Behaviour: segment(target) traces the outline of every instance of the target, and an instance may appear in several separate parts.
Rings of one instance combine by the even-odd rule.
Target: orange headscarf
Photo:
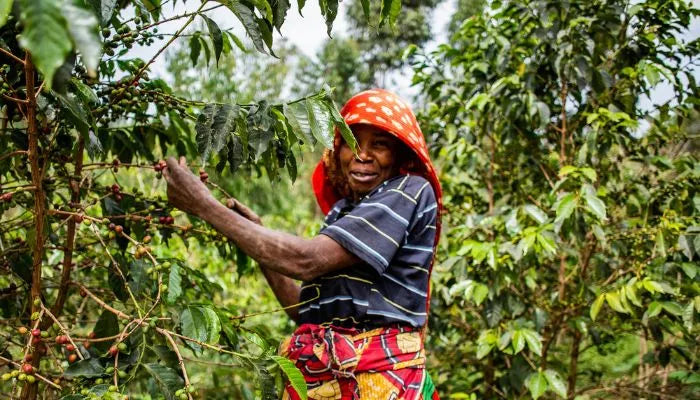
[[[421,165],[419,174],[429,181],[434,191],[438,205],[438,226],[443,208],[441,187],[434,167],[429,157],[427,146],[414,114],[408,104],[397,96],[390,92],[382,89],[371,89],[359,93],[349,99],[340,112],[348,125],[359,124],[367,124],[372,125],[393,135],[399,139],[410,149],[414,152]],[[327,214],[335,202],[342,198],[329,179],[326,163],[322,159],[315,168],[312,178],[312,185],[318,203],[323,213]],[[334,150],[336,153],[341,142],[340,135],[337,131]]]

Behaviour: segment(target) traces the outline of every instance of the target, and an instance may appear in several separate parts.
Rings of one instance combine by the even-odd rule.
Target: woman
[[[441,195],[440,186],[414,115],[405,102],[387,91],[376,89],[356,94],[340,111],[357,139],[357,154],[336,134],[333,151],[327,151],[313,174],[314,193],[326,217],[320,234],[310,240],[268,229],[259,224],[259,218],[246,207],[235,201],[232,210],[220,204],[187,168],[183,159],[178,163],[171,157],[166,174],[169,201],[175,206],[207,221],[260,264],[270,285],[283,306],[300,305],[289,314],[301,325],[281,346],[280,353],[294,361],[305,376],[310,399],[438,399],[426,369],[421,332],[426,323],[429,294],[429,278],[438,237]],[[296,400],[300,396],[287,384],[283,398]],[[301,287],[294,280],[302,280]]]

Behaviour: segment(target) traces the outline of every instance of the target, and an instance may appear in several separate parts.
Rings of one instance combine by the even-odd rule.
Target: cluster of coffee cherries
[[[199,174],[200,180],[204,183],[206,183],[208,179],[209,175],[208,174],[205,170],[201,169],[199,170]]]
[[[196,389],[194,385],[190,385],[186,387],[185,388],[179,389],[175,392],[175,397],[180,400],[186,400],[189,398],[188,394],[193,395],[196,393]]]
[[[19,370],[15,370],[11,372],[3,374],[0,378],[4,381],[7,381],[13,378],[15,378],[20,381],[32,384],[36,382],[36,378],[34,375],[34,367],[28,362],[23,363]]]
[[[147,46],[153,44],[156,38],[162,41],[163,35],[158,33],[158,28],[154,27],[151,32],[147,31],[145,23],[140,17],[134,17],[135,29],[132,30],[128,25],[124,24],[116,30],[116,35],[110,39],[112,32],[109,28],[104,28],[101,33],[105,39],[104,46],[104,52],[109,56],[113,56],[116,50],[122,43],[127,49],[131,49],[135,43],[143,46]]]
[[[122,202],[123,196],[121,192],[121,189],[119,185],[115,183],[116,184],[111,185],[108,189],[114,196],[113,195],[114,199],[118,202]]]

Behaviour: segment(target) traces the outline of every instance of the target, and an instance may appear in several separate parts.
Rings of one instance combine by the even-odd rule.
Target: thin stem
[[[1,161],[6,158],[12,157],[18,155],[24,154],[28,154],[28,151],[24,150],[18,150],[12,152],[0,155],[0,161]]]
[[[190,387],[190,384],[186,368],[181,354],[179,350],[177,345],[168,331],[163,329],[157,328],[156,330],[164,336],[166,337],[176,355],[180,367],[183,374],[183,377],[186,387]],[[187,392],[188,399],[192,400],[192,396]]]
[[[75,351],[80,359],[83,360],[84,358],[80,351],[79,352],[78,347],[71,337],[69,331],[61,323],[51,312],[48,308],[45,307],[43,303],[41,305],[43,311],[50,317],[53,322],[57,324],[59,328],[66,336],[72,345],[75,347],[76,351]]]
[[[0,53],[2,53],[4,54],[15,61],[23,65],[25,64],[25,61],[24,61],[13,54],[9,51],[1,47],[0,48]]]

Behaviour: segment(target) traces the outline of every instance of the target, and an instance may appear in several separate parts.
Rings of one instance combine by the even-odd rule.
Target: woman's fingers
[[[184,156],[180,156],[179,162],[181,167],[186,168],[187,166],[186,158]]]

